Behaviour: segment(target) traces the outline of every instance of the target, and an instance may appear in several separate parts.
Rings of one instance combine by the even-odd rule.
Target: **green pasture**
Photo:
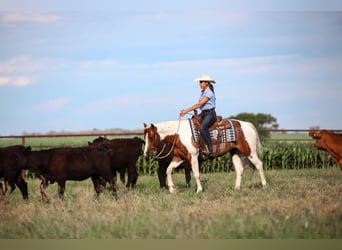
[[[159,189],[157,175],[140,175],[136,189],[127,191],[121,183],[118,184],[118,200],[114,199],[108,190],[102,193],[98,199],[94,201],[94,192],[90,180],[80,181],[67,181],[64,202],[58,199],[56,183],[51,185],[46,190],[52,201],[48,204],[41,200],[38,179],[28,179],[29,191],[29,201],[23,201],[20,192],[16,189],[11,195],[0,198],[0,239],[7,239],[342,239],[342,234],[342,172],[337,166],[325,169],[321,168],[277,170],[266,170],[266,177],[268,184],[266,188],[261,188],[259,175],[250,169],[244,172],[242,180],[241,190],[234,190],[235,172],[219,173],[202,173],[201,178],[204,189],[202,193],[195,193],[195,183],[192,177],[190,188],[186,188],[183,172],[174,173],[173,178],[178,190],[174,195]]]

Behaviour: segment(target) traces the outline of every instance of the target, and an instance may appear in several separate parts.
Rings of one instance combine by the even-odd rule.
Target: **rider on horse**
[[[197,103],[190,107],[186,109],[181,110],[180,115],[182,118],[186,114],[199,108],[201,112],[202,123],[201,124],[200,133],[204,141],[208,148],[208,152],[203,152],[208,155],[209,158],[214,158],[212,142],[210,137],[209,128],[215,123],[216,119],[216,110],[215,112],[216,99],[212,83],[216,83],[208,74],[203,74],[194,80],[195,82],[199,82],[201,91],[198,103]]]

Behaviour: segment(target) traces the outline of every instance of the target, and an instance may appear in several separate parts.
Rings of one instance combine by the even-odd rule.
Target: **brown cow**
[[[28,199],[28,193],[27,184],[25,180],[24,181],[25,170],[27,167],[27,162],[26,155],[31,151],[31,147],[25,147],[21,145],[17,145],[15,146],[11,146],[3,148],[0,148],[0,178],[4,176],[5,186],[5,191],[3,191],[2,184],[0,184],[0,193],[11,193],[15,190],[15,186],[17,186],[21,192],[23,199]]]
[[[143,152],[142,149],[144,142],[141,138],[136,137],[132,138],[119,138],[110,140],[99,137],[93,141],[93,144],[98,145],[102,145],[108,147],[111,151],[111,164],[112,170],[115,174],[116,179],[116,172],[119,172],[121,176],[121,179],[124,183],[124,176],[126,169],[128,173],[128,178],[126,186],[128,188],[135,188],[137,183],[138,175],[137,168],[136,164],[139,157]]]
[[[309,134],[312,138],[316,140],[316,142],[314,145],[315,148],[326,151],[330,154],[339,165],[342,171],[342,134],[338,134],[331,131],[323,130],[320,131],[310,131]]]
[[[28,168],[38,177],[42,180],[40,187],[43,200],[49,201],[49,198],[45,192],[45,189],[49,183],[58,182],[58,188],[59,196],[62,200],[65,189],[65,184],[67,180],[73,180],[80,181],[91,177],[97,196],[102,190],[100,186],[100,176],[111,184],[112,191],[114,196],[117,197],[115,183],[114,174],[111,168],[111,150],[105,148],[101,145],[91,145],[91,146],[72,148],[59,148],[33,152],[28,157]]]

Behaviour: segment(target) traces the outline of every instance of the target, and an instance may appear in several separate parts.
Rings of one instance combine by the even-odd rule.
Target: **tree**
[[[258,132],[260,137],[262,139],[268,138],[270,135],[270,131],[265,131],[263,130],[272,129],[278,129],[279,125],[277,122],[277,119],[270,114],[258,113],[257,114],[244,112],[245,113],[240,113],[235,116],[230,116],[229,119],[235,119],[243,121],[251,122],[257,129],[258,130],[262,130]]]

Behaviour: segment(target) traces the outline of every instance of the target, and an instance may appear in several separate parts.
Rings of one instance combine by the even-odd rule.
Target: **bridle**
[[[174,140],[173,141],[172,145],[169,152],[165,155],[162,156],[162,154],[164,151],[166,146],[166,142],[163,143],[163,146],[160,152],[156,155],[152,157],[152,161],[154,159],[160,160],[158,159],[163,159],[167,157],[172,153],[175,146],[176,142],[179,137],[177,136],[175,136]],[[160,136],[158,132],[156,132],[152,139],[152,144],[151,151],[155,150],[156,151],[157,151],[157,147],[163,142],[161,141],[160,140]],[[181,118],[180,116],[178,120],[178,125],[176,133],[176,135],[179,135],[178,134],[180,126]],[[157,145],[156,146],[156,141],[159,141],[159,144]]]

